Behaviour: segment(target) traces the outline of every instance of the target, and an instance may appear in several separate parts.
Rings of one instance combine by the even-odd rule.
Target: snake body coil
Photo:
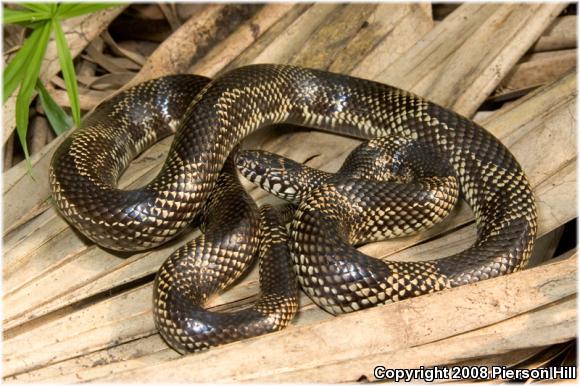
[[[202,212],[203,235],[179,248],[161,266],[154,282],[154,313],[156,325],[164,338],[173,348],[182,353],[195,351],[281,329],[291,321],[297,311],[298,291],[295,275],[292,271],[289,249],[287,243],[287,233],[275,209],[266,205],[261,208],[259,214],[255,203],[240,184],[232,157],[229,157]],[[204,306],[211,296],[226,289],[251,266],[250,261],[259,254],[261,298],[250,308],[234,312],[218,312],[206,310]]]
[[[349,179],[316,187],[300,205],[292,222],[289,245],[301,285],[316,303],[333,313],[350,311],[504,274],[524,267],[530,255],[536,232],[536,211],[531,188],[520,166],[507,149],[488,132],[470,120],[409,93],[380,83],[321,71],[278,65],[255,65],[235,69],[210,82],[204,78],[189,76],[163,78],[137,86],[97,109],[81,129],[72,134],[55,153],[50,170],[51,187],[56,204],[65,217],[86,236],[102,246],[118,250],[141,250],[163,244],[177,235],[201,212],[231,151],[249,133],[271,124],[290,123],[367,139],[388,136],[412,139],[448,164],[460,184],[463,195],[474,212],[478,229],[477,239],[472,247],[456,255],[425,262],[395,262],[375,260],[355,251],[347,245],[358,240],[353,223],[373,219],[374,225],[365,226],[371,230],[393,206],[382,202],[384,181],[367,181],[361,184]],[[116,188],[116,181],[130,159],[149,144],[177,129],[169,154],[159,175],[148,185],[140,189],[123,191]],[[401,211],[389,218],[398,233],[404,234],[421,220],[413,219],[413,211]],[[413,207],[402,194],[400,203]]]

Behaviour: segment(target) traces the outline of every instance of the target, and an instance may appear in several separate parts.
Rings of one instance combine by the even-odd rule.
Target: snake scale
[[[92,241],[104,247],[122,251],[137,251],[160,246],[180,234],[196,216],[202,218],[204,234],[172,255],[161,268],[156,279],[154,301],[156,323],[165,339],[182,353],[281,328],[289,322],[296,310],[296,293],[280,283],[293,283],[291,272],[296,273],[300,286],[316,304],[335,315],[506,274],[525,267],[532,250],[537,229],[535,205],[530,185],[516,159],[495,137],[471,120],[407,92],[376,82],[322,71],[282,65],[252,65],[231,70],[213,80],[191,75],[164,77],[135,86],[98,107],[56,151],[50,166],[50,181],[55,204],[66,219]],[[245,152],[229,157],[244,137],[262,127],[280,123],[299,125],[365,139],[387,137],[366,142],[358,152],[380,149],[372,158],[352,156],[334,177],[271,155]],[[457,182],[476,219],[477,239],[470,248],[451,256],[420,262],[386,261],[371,258],[352,247],[366,241],[410,234],[440,221],[456,202]],[[209,313],[201,307],[210,294],[237,279],[257,253],[262,257],[277,255],[278,269],[265,268],[261,299],[252,307],[237,313]],[[162,137],[175,132],[175,137],[160,173],[148,185],[132,190],[117,189],[117,180],[132,158]],[[257,209],[245,198],[236,203],[231,192],[238,190],[233,163],[237,162],[241,172],[270,191],[297,203],[286,242],[280,217],[272,208]],[[275,163],[283,166],[288,183],[268,166]],[[293,270],[286,269],[290,258]]]

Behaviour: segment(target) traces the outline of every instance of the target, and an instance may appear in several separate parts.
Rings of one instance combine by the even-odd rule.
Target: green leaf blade
[[[51,126],[57,135],[61,135],[73,125],[73,121],[59,105],[54,100],[48,92],[40,80],[38,80],[36,86],[42,106],[46,114],[48,120]]]
[[[28,9],[33,11],[40,12],[49,13],[50,11],[50,4],[42,3],[19,3],[20,6]]]
[[[53,20],[53,26],[59,59],[71,107],[73,118],[76,125],[80,126],[81,121],[80,106],[76,76],[73,60],[63,31],[60,22],[57,20]]]
[[[19,138],[27,161],[27,165],[30,171],[31,166],[29,158],[29,154],[26,140],[26,136],[28,128],[29,112],[29,107],[37,80],[39,76],[41,66],[50,35],[51,27],[51,23],[47,23],[40,28],[41,34],[39,38],[38,44],[30,57],[27,70],[23,77],[22,81],[16,101],[16,125],[17,133]]]
[[[47,20],[51,18],[50,14],[46,13],[39,12],[33,11],[33,12],[21,10],[15,10],[7,8],[3,8],[3,24],[30,23],[37,22],[43,20]]]
[[[34,51],[38,46],[40,38],[43,30],[39,29],[34,31],[4,70],[3,76],[4,80],[3,89],[3,103],[9,98],[20,83],[27,72],[27,69]]]

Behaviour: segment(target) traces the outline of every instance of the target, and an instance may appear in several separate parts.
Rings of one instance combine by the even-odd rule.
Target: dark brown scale
[[[349,205],[347,185],[338,190],[315,194],[302,203],[293,222],[291,241],[298,272],[316,272],[304,285],[311,296],[318,296],[321,304],[329,299],[338,309],[351,310],[433,291],[511,272],[526,265],[532,249],[537,228],[535,205],[531,189],[519,164],[500,142],[474,122],[404,91],[371,81],[320,71],[280,65],[255,65],[235,69],[214,80],[196,96],[207,80],[169,81],[162,79],[146,83],[120,96],[116,105],[106,105],[96,111],[82,129],[73,134],[56,152],[51,164],[50,181],[56,204],[67,219],[84,234],[102,246],[122,250],[139,250],[160,245],[175,237],[201,211],[214,188],[220,172],[230,152],[248,134],[270,124],[285,123],[311,127],[366,139],[388,135],[415,139],[450,164],[473,211],[478,228],[478,238],[473,247],[459,254],[438,260],[419,263],[398,263],[367,261],[359,255],[333,257],[332,251],[340,251],[341,245],[331,243],[337,238],[325,238],[318,213],[338,217],[350,211],[335,205]],[[114,181],[127,161],[156,138],[146,129],[143,141],[133,141],[115,133],[121,131],[133,132],[137,126],[161,124],[167,126],[168,108],[174,112],[186,110],[161,173],[148,186],[132,191],[119,191]],[[317,272],[337,272],[332,287]],[[310,253],[323,247],[322,259],[315,259]],[[169,101],[175,101],[178,107],[168,107]]]
[[[204,234],[175,251],[161,266],[154,284],[154,311],[156,326],[167,343],[182,354],[282,329],[292,320],[297,310],[297,287],[296,278],[292,270],[287,241],[286,229],[279,219],[275,210],[268,206],[262,207],[260,215],[253,201],[240,184],[232,161],[228,161],[221,173],[214,190],[203,211],[202,220]],[[213,312],[203,308],[211,296],[225,289],[245,272],[255,255],[259,255],[261,297],[251,308],[233,312]]]

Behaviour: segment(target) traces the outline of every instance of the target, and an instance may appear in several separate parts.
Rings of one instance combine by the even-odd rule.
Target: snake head
[[[276,154],[264,151],[254,150],[248,150],[237,153],[236,164],[240,172],[244,177],[268,191],[275,194],[281,190],[286,174],[291,173],[293,169],[297,170],[300,165],[293,161],[285,158]]]
[[[246,150],[239,152],[236,158],[236,164],[241,174],[246,178],[263,189],[281,198],[291,202],[298,203],[302,198],[303,194],[311,190],[309,173],[311,169],[299,163],[276,154],[257,150]]]

